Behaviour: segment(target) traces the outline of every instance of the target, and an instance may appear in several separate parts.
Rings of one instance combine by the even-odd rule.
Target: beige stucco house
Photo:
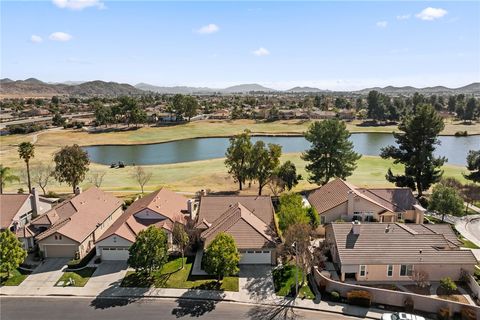
[[[137,200],[130,205],[120,219],[119,219],[100,237],[96,241],[96,254],[103,260],[127,260],[129,256],[129,247],[134,243],[139,232],[153,225],[165,231],[168,237],[168,243],[172,249],[172,235],[174,224],[179,223],[185,225],[191,214],[193,209],[191,200],[181,195],[164,188],[162,188],[143,197]]]
[[[29,228],[33,232],[41,232],[35,236],[40,251],[47,257],[57,257],[82,258],[94,248],[95,241],[100,238],[111,225],[122,215],[123,211],[122,207],[123,203],[120,199],[95,187],[92,187],[84,192],[77,191],[78,194],[69,200],[52,209],[43,215],[36,218],[30,223]]]
[[[359,282],[414,281],[414,274],[420,272],[426,274],[429,281],[438,281],[444,277],[450,277],[454,280],[458,280],[464,271],[471,273],[478,262],[470,250],[461,250],[459,241],[449,225],[415,224],[393,223],[389,224],[381,223],[370,223],[364,224],[357,221],[350,223],[334,223],[326,225],[326,244],[331,254],[332,259],[341,281],[352,280]]]
[[[409,188],[359,188],[341,179],[336,179],[318,188],[311,191],[307,196],[308,201],[318,212],[322,224],[333,222],[339,220],[347,221],[388,222],[395,222],[401,220],[414,223],[423,223],[425,209],[420,205]]]

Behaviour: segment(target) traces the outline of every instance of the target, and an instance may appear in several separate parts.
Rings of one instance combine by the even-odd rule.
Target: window
[[[388,265],[387,268],[387,275],[388,277],[392,277],[393,275],[393,265]]]
[[[365,277],[366,275],[366,265],[360,265],[360,275],[361,277]]]
[[[325,224],[325,216],[322,215],[320,218],[320,224]]]
[[[55,240],[58,240],[58,238],[56,234],[54,237]]]
[[[400,211],[397,215],[397,220],[403,220],[403,213],[401,212]]]
[[[410,276],[412,275],[413,267],[412,265],[401,265],[400,270],[400,276]]]

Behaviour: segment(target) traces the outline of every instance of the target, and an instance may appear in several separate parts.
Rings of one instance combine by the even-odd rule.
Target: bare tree
[[[424,288],[430,285],[429,280],[429,276],[427,272],[423,270],[414,270],[412,273],[411,278],[416,284],[417,287]]]
[[[53,178],[53,173],[54,169],[52,165],[50,164],[41,164],[33,168],[33,179],[36,184],[42,189],[44,196],[47,192],[46,188],[49,183]]]
[[[288,228],[283,235],[285,240],[285,244],[284,248],[287,254],[295,255],[298,260],[299,266],[303,272],[302,281],[301,285],[305,284],[305,276],[309,273],[313,263],[313,256],[310,250],[310,233],[313,231],[310,225],[306,223],[297,223],[288,227]]]
[[[464,185],[461,193],[466,203],[465,210],[465,214],[468,214],[468,209],[469,205],[472,205],[474,201],[476,201],[480,200],[480,185],[475,184],[473,183],[469,183],[471,184],[466,184]]]
[[[103,180],[106,173],[105,171],[95,171],[91,173],[89,177],[89,182],[93,184],[98,188],[100,188],[102,183],[103,183]]]
[[[150,180],[152,176],[152,172],[146,171],[145,171],[143,167],[139,166],[136,166],[132,175],[133,177],[139,184],[140,185],[142,194],[144,193],[144,187],[146,183]]]

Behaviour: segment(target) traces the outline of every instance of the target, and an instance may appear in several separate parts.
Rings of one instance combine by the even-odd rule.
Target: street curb
[[[103,299],[127,299],[131,298],[146,299],[166,299],[189,300],[194,300],[213,301],[224,302],[248,305],[257,306],[275,307],[279,305],[272,303],[260,303],[246,302],[229,299],[200,298],[192,297],[164,296],[130,296],[126,295],[112,296],[101,296],[83,295],[61,294],[53,294],[41,296],[42,295],[11,295],[0,293],[0,296],[6,297],[19,298],[76,298],[90,298],[94,299],[98,298]],[[303,310],[323,312],[327,313],[338,314],[359,318],[366,319],[372,319],[377,320],[381,318],[379,318],[366,315],[357,315],[333,310],[329,310],[313,308],[301,306],[291,305],[290,308]],[[382,310],[376,310],[372,312],[383,313],[384,311]]]

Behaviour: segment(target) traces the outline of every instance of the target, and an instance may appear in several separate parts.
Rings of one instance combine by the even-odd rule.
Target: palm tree
[[[8,183],[15,181],[19,181],[19,177],[13,174],[11,168],[9,167],[4,167],[3,164],[0,164],[0,194],[4,193],[3,192],[3,187]]]
[[[23,142],[19,145],[18,149],[19,157],[25,161],[27,169],[27,175],[29,192],[31,193],[31,183],[29,166],[29,162],[31,158],[34,158],[34,146],[32,143],[28,142]]]

